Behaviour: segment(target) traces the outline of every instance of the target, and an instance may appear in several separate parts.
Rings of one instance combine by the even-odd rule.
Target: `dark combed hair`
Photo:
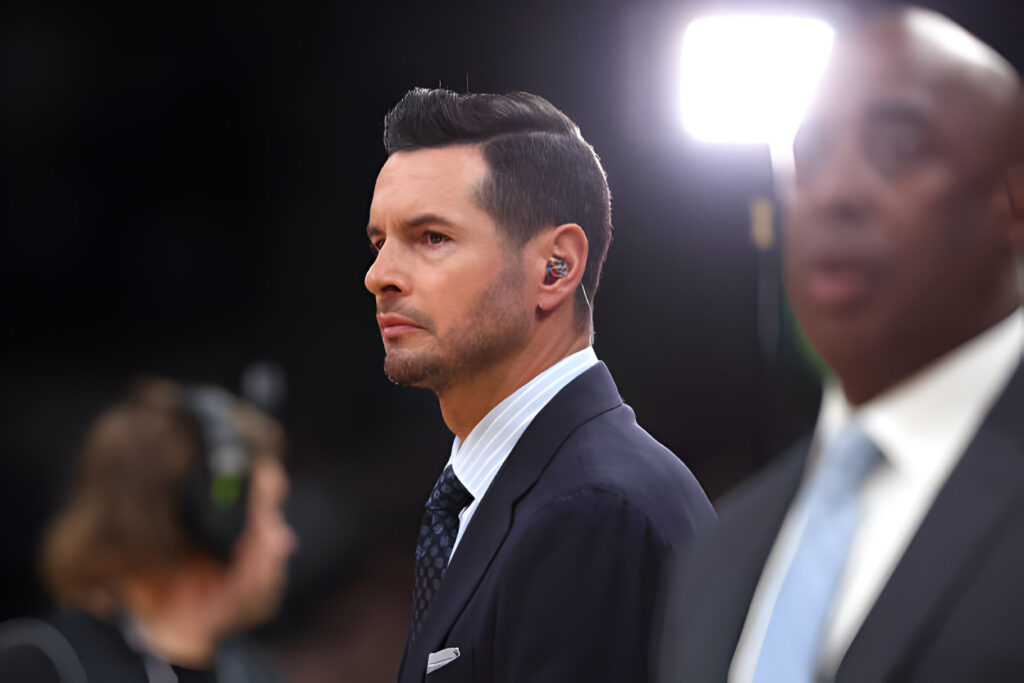
[[[521,247],[542,229],[572,222],[582,226],[589,243],[589,253],[582,281],[586,294],[593,299],[612,234],[610,194],[604,170],[594,149],[583,138],[576,124],[544,98],[523,91],[506,94],[459,94],[449,90],[416,88],[408,92],[385,117],[384,144],[389,155],[396,152],[464,144],[479,144],[491,173],[479,191],[478,199],[514,246]]]

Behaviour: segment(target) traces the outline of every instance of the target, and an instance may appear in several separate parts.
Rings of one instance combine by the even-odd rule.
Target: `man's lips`
[[[377,319],[383,339],[392,339],[412,331],[423,329],[423,327],[410,319],[400,315],[394,314],[378,314]]]
[[[808,292],[813,299],[827,306],[844,307],[856,304],[863,300],[871,293],[875,279],[874,269],[866,262],[853,259],[821,259],[810,264],[806,275]]]

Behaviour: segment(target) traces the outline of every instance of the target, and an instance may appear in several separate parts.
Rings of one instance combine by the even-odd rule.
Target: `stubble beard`
[[[395,350],[387,352],[384,370],[389,379],[396,384],[426,388],[439,395],[445,393],[463,377],[471,377],[509,357],[513,352],[523,347],[528,340],[529,313],[520,303],[523,272],[511,264],[500,273],[495,280],[476,300],[455,329],[438,338],[435,349],[421,351]]]

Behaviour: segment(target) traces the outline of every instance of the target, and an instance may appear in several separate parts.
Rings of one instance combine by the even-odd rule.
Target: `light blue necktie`
[[[806,525],[773,608],[754,674],[754,683],[799,683],[813,680],[826,620],[860,516],[857,492],[870,470],[882,460],[882,454],[858,424],[850,422],[827,444],[821,460],[808,483],[805,501]]]

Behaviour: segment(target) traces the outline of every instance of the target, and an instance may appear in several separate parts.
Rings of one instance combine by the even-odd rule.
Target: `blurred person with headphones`
[[[281,680],[275,668],[250,648],[229,637],[274,617],[284,592],[287,561],[298,541],[281,513],[289,482],[281,461],[285,436],[277,421],[215,386],[183,387],[167,380],[146,378],[135,383],[126,396],[103,413],[90,428],[69,497],[51,525],[43,545],[41,571],[59,609],[47,619],[16,619],[0,626],[0,681],[39,683],[134,683],[268,683]]]

